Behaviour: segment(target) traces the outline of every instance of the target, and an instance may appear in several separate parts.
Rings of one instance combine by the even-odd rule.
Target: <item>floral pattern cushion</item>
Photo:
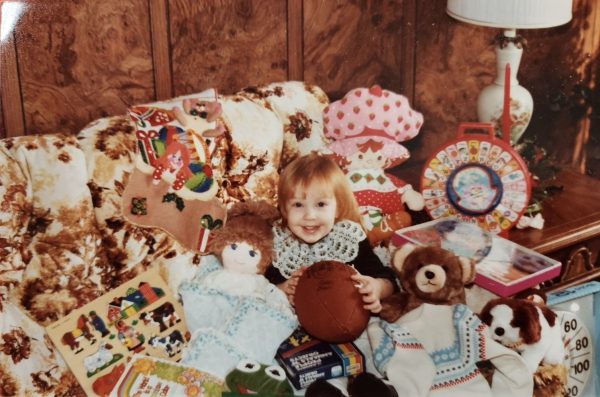
[[[283,123],[284,135],[283,147],[279,167],[280,171],[292,160],[300,155],[307,154],[313,151],[320,152],[327,152],[328,139],[324,135],[322,114],[329,101],[327,96],[323,90],[317,86],[306,84],[302,82],[288,82],[284,84],[275,83],[262,87],[251,87],[243,90],[240,95],[256,101],[265,101]]]
[[[96,120],[83,129],[77,136],[51,135],[10,138],[0,142],[0,396],[84,396],[83,392],[46,335],[43,327],[152,266],[157,266],[175,292],[182,281],[191,279],[206,258],[184,248],[167,233],[158,228],[138,227],[123,218],[121,210],[122,194],[134,167],[136,141],[135,128],[127,115]],[[278,171],[283,163],[300,154],[321,149],[322,127],[318,110],[326,107],[327,99],[320,89],[297,82],[285,82],[221,97],[226,138],[220,149],[222,157],[222,179],[218,196],[224,203],[256,197],[275,202]]]

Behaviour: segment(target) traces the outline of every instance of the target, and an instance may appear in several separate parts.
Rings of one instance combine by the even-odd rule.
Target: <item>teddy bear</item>
[[[284,293],[266,279],[263,275],[271,261],[273,244],[272,224],[279,216],[278,210],[264,201],[237,202],[228,210],[226,224],[215,232],[208,247],[214,255],[208,255],[192,280],[182,282],[179,291],[184,311],[186,324],[193,336],[183,353],[182,362],[212,374],[222,379],[243,359],[254,360],[264,364],[273,364],[277,348],[298,326],[297,318]]]
[[[400,280],[403,291],[382,301],[381,321],[369,323],[368,334],[373,351],[375,365],[394,387],[398,395],[439,396],[475,395],[480,396],[532,396],[533,381],[522,358],[515,352],[507,348],[493,339],[486,325],[465,304],[464,285],[472,281],[475,274],[474,263],[439,247],[405,244],[394,253],[392,264]],[[478,365],[488,360],[495,369],[490,385],[482,375]]]
[[[401,284],[402,290],[382,300],[382,309],[379,315],[381,319],[391,323],[396,321],[403,315],[425,303],[450,305],[457,304],[465,304],[466,300],[465,296],[464,285],[473,281],[475,276],[475,270],[474,263],[469,259],[457,256],[448,250],[436,246],[420,247],[407,243],[394,252],[392,261],[393,267]]]
[[[406,211],[405,206],[411,211],[420,211],[424,205],[424,200],[421,194],[404,181],[385,171],[406,161],[409,157],[409,151],[399,143],[414,138],[418,133],[423,123],[423,115],[412,109],[406,97],[384,89],[376,85],[369,88],[357,88],[350,91],[340,100],[331,103],[324,110],[324,134],[333,141],[328,147],[340,166],[345,172],[357,200],[361,212],[362,222],[367,231],[370,243],[374,246],[387,242],[394,231],[403,227],[410,226],[412,222],[410,214]]]

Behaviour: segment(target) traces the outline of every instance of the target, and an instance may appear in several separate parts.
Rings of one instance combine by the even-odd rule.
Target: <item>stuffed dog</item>
[[[541,363],[554,365],[563,363],[564,349],[560,329],[556,314],[545,306],[528,299],[497,298],[488,302],[480,313],[480,319],[490,327],[493,339],[510,348],[520,353],[530,371],[533,375]]]

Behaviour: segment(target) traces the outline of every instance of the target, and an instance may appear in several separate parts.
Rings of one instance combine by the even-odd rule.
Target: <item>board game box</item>
[[[503,297],[511,296],[521,291],[558,276],[561,269],[561,263],[527,248],[485,230],[473,223],[468,223],[452,217],[438,219],[398,230],[393,235],[390,242],[390,250],[394,251],[407,242],[419,245],[436,245],[453,252],[457,255],[473,259],[476,263],[476,284]]]
[[[156,270],[148,270],[140,275],[79,308],[47,327],[48,335],[70,368],[88,396],[107,396],[124,370],[129,358],[138,353],[144,354],[173,361],[180,359],[183,348],[189,340],[190,336],[184,324],[182,308]]]
[[[298,329],[285,341],[279,347],[276,358],[287,374],[288,379],[296,389],[303,389],[319,378],[328,379],[359,374],[364,371],[365,362],[364,355],[353,343],[331,344],[317,339],[309,335],[303,329]]]

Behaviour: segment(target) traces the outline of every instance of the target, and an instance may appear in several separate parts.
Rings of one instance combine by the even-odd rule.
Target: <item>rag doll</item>
[[[486,326],[464,303],[464,285],[472,280],[475,273],[473,264],[456,256],[449,251],[433,246],[416,247],[406,243],[393,255],[393,265],[404,291],[391,296],[382,302],[381,321],[369,324],[368,331],[375,363],[379,371],[387,377],[400,396],[531,396],[534,383],[520,356],[492,339]],[[481,374],[478,365],[487,360],[496,368],[490,385]]]
[[[273,364],[276,351],[280,343],[299,325],[284,293],[262,276],[271,261],[273,236],[271,231],[272,223],[279,215],[275,208],[264,202],[241,202],[233,205],[228,212],[228,219],[223,228],[216,230],[210,244],[210,249],[215,255],[208,258],[191,281],[183,282],[179,290],[183,304],[187,327],[193,335],[184,353],[182,362],[217,376],[222,379],[243,359],[250,359],[265,364]]]
[[[410,107],[407,98],[377,86],[369,88],[358,88],[350,91],[341,100],[331,103],[324,111],[325,135],[335,141],[328,147],[334,154],[340,166],[345,171],[360,208],[363,221],[370,243],[374,246],[381,242],[387,243],[393,231],[412,224],[411,215],[405,210],[405,204],[410,210],[420,211],[424,204],[423,197],[408,184],[384,170],[400,164],[409,158],[409,151],[399,143],[415,137],[423,123],[422,115]]]

